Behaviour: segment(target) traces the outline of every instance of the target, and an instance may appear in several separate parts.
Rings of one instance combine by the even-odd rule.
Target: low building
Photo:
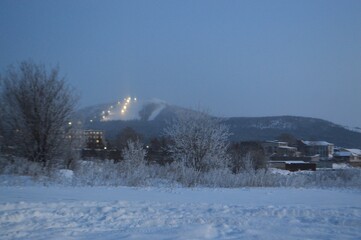
[[[334,144],[326,142],[327,141],[306,141],[302,140],[298,142],[298,150],[305,156],[313,156],[318,155],[320,156],[320,160],[329,160],[333,158],[334,148]]]
[[[284,146],[279,146],[276,150],[276,154],[279,156],[286,156],[293,157],[297,156],[297,149],[296,147]]]
[[[361,162],[361,150],[359,149],[352,149],[340,148],[336,148],[333,155],[333,159],[337,162]]]
[[[307,162],[301,161],[270,161],[269,163],[269,167],[274,168],[282,169],[290,171],[303,171],[307,170],[316,171],[316,163]]]
[[[347,151],[351,152],[352,155],[350,159],[350,162],[361,162],[361,149],[347,149]]]
[[[286,170],[294,172],[295,171],[316,171],[316,163],[309,163],[301,161],[289,161],[285,162],[285,168]]]
[[[335,151],[333,155],[333,160],[336,162],[349,162],[351,158],[352,155],[351,152],[342,150],[338,151]]]
[[[262,146],[266,155],[274,155],[272,154],[277,153],[278,148],[281,147],[287,147],[288,145],[288,143],[286,142],[282,142],[275,140],[273,141],[268,141],[262,142]]]
[[[296,147],[290,147],[287,142],[283,142],[275,140],[276,141],[266,141],[261,144],[265,153],[267,157],[271,158],[274,156],[293,157],[299,156],[299,152],[298,152]]]
[[[282,156],[274,155],[270,157],[271,162],[272,161],[296,161],[313,162],[318,162],[320,159],[319,155],[309,156]]]

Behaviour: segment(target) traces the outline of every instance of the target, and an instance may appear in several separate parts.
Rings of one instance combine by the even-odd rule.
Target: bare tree
[[[38,65],[30,61],[21,62],[17,67],[10,66],[2,79],[2,83],[0,95],[1,105],[3,133],[8,145],[14,146],[18,155],[25,157],[29,160],[41,163],[45,165],[51,160],[62,157],[72,129],[71,118],[77,100],[72,89],[66,83],[64,79],[59,77],[59,72],[58,68],[54,68],[49,71],[47,71],[44,65]]]
[[[267,168],[267,162],[264,151],[260,143],[256,141],[246,141],[242,142],[234,143],[229,147],[229,152],[231,160],[230,163],[233,173],[239,173],[240,171],[253,169],[254,170],[262,169],[263,168]]]
[[[227,166],[228,162],[227,148],[228,146],[228,139],[230,135],[228,128],[217,119],[210,117],[206,112],[188,112],[185,114],[181,114],[165,129],[165,133],[170,140],[171,144],[168,146],[168,150],[174,160],[184,163],[186,167],[190,167],[200,172],[204,172],[216,168]]]
[[[116,135],[114,143],[115,146],[120,150],[124,149],[127,145],[129,140],[130,141],[134,142],[138,141],[141,141],[143,137],[131,127],[126,127]]]

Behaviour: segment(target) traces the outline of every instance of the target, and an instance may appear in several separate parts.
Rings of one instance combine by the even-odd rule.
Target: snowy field
[[[182,188],[141,188],[119,187],[84,187],[44,186],[34,184],[30,186],[12,186],[1,184],[0,189],[0,239],[361,239],[361,189],[317,189],[271,188],[215,189],[199,188],[192,189]]]

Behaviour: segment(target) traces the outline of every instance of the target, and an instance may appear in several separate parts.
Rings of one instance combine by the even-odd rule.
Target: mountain
[[[299,139],[310,140],[321,140],[333,143],[337,146],[352,148],[361,148],[361,134],[358,128],[352,129],[341,126],[325,120],[307,117],[285,116],[276,116],[272,117],[239,117],[223,118],[222,122],[229,126],[231,133],[232,131],[231,141],[262,140],[273,140],[284,133],[290,134]],[[192,110],[167,104],[163,101],[155,99],[146,101],[141,101],[127,98],[115,103],[99,105],[82,109],[77,114],[77,119],[82,122],[85,129],[93,129],[104,130],[107,138],[112,139],[124,128],[130,127],[143,135],[146,141],[153,137],[160,136],[168,122],[179,114],[186,114]],[[127,107],[123,113],[121,112],[128,100]]]
[[[323,140],[335,144],[335,146],[339,146],[351,148],[361,148],[361,133],[356,131],[352,131],[344,127],[325,120],[307,117],[285,116],[276,116],[274,117],[253,117],[231,118],[227,119],[225,123],[230,126],[230,129],[233,134],[233,140],[265,140],[276,139],[281,133],[287,133],[292,135],[299,139],[310,140]]]
[[[167,105],[164,101],[157,99],[153,99],[145,101],[139,100],[136,98],[128,97],[123,99],[116,102],[106,104],[102,104],[94,106],[84,108],[78,111],[75,118],[84,122],[92,122],[99,121],[104,122],[120,120],[124,121],[137,120],[141,120],[150,121],[154,119]]]

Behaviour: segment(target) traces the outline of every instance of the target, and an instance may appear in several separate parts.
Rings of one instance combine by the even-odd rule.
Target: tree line
[[[75,91],[59,73],[59,68],[46,69],[45,65],[37,64],[31,61],[25,61],[15,66],[10,66],[0,78],[0,133],[1,147],[9,146],[13,148],[12,154],[18,157],[23,157],[30,161],[39,163],[46,167],[57,165],[68,168],[80,157],[75,148],[76,143],[72,136],[75,126],[71,124],[78,98]],[[141,143],[142,137],[130,128],[123,130],[112,143],[121,151],[121,158],[125,163],[135,165],[156,163],[162,165],[176,161],[185,167],[193,169],[198,172],[207,172],[215,169],[230,168],[235,174],[245,169],[257,169],[266,167],[265,155],[261,146],[256,143],[230,143],[229,138],[231,134],[228,127],[219,119],[211,116],[203,111],[193,111],[186,114],[181,114],[165,127],[163,137],[152,139],[146,147]]]

